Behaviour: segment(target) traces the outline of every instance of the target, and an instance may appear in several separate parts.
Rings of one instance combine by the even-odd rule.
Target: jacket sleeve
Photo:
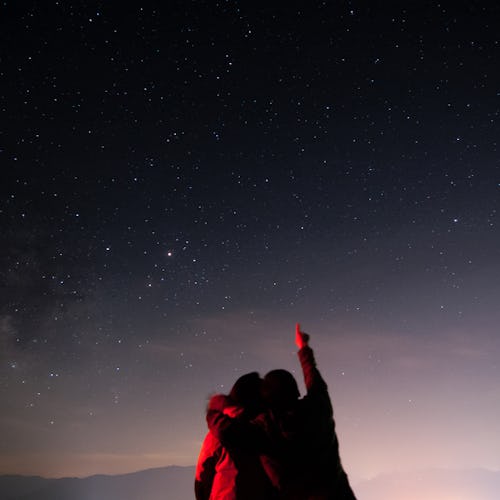
[[[298,355],[301,365],[303,373],[305,385],[307,390],[307,398],[312,404],[320,409],[329,416],[333,416],[333,409],[328,392],[328,388],[316,365],[313,351],[309,346],[305,346],[298,351]]]
[[[203,443],[199,456],[196,468],[195,481],[195,496],[196,500],[209,500],[216,470],[216,465],[219,459],[221,451],[221,444],[209,433],[208,433]]]

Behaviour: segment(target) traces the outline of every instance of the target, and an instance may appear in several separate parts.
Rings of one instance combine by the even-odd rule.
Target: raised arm
[[[331,402],[328,393],[328,387],[317,368],[314,356],[313,351],[309,346],[309,335],[300,329],[300,324],[297,322],[296,327],[295,341],[299,350],[298,355],[301,365],[303,373],[305,385],[307,390],[307,398],[324,407],[326,412],[333,413]]]

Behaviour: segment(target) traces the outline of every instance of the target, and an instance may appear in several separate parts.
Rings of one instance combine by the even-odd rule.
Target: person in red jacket
[[[197,463],[195,481],[195,500],[272,500],[277,498],[277,491],[272,485],[261,463],[258,453],[254,450],[231,446],[223,446],[213,433],[209,431],[204,440]],[[244,423],[249,421],[262,411],[261,385],[262,380],[256,371],[242,376],[235,383],[228,396],[222,395],[214,396],[211,400],[212,407],[217,404],[221,414],[238,422]]]

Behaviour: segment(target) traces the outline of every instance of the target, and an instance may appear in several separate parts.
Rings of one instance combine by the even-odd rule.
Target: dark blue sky
[[[296,370],[292,328],[297,320],[311,333],[321,366],[334,392],[343,454],[349,470],[358,478],[402,467],[499,467],[490,415],[500,410],[492,383],[498,378],[499,210],[499,7],[410,2],[368,6],[361,2],[290,3],[284,8],[238,2],[170,2],[166,7],[84,2],[3,2],[1,9],[1,183],[0,386],[2,406],[0,429],[8,444],[0,456],[0,472],[79,475],[194,462],[205,430],[202,411],[208,394],[229,387],[239,374],[256,369],[262,372],[280,366]],[[424,422],[429,431],[411,439],[416,452],[406,456],[400,437]],[[456,450],[458,430],[477,437]]]

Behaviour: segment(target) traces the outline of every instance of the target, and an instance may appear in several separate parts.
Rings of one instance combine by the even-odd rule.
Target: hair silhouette
[[[265,401],[270,408],[281,409],[286,409],[291,408],[300,396],[299,389],[296,381],[292,374],[288,371],[283,369],[277,369],[271,371],[265,375],[263,383],[263,396]]]
[[[261,396],[262,380],[257,372],[250,372],[250,373],[243,375],[236,380],[229,394],[232,401],[237,405],[242,407],[246,413],[255,414],[262,410],[262,396]]]

